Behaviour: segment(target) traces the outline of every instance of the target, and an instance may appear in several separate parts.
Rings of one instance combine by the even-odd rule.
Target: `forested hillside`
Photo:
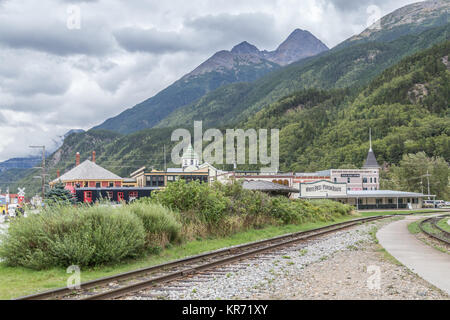
[[[450,23],[442,27],[433,28],[417,35],[406,35],[388,43],[373,42],[358,44],[350,47],[336,48],[314,57],[308,58],[273,72],[252,83],[238,83],[220,88],[206,95],[191,105],[179,109],[160,122],[157,127],[168,127],[179,126],[191,123],[195,120],[203,120],[205,125],[212,126],[220,126],[226,123],[237,123],[244,120],[267,105],[299,90],[311,88],[319,89],[344,88],[353,86],[362,87],[368,83],[387,68],[399,62],[402,58],[441,42],[450,39]]]
[[[430,49],[407,58],[384,72],[353,98],[350,90],[339,90],[325,91],[311,90],[301,91],[285,98],[260,111],[244,124],[249,128],[281,128],[280,137],[280,155],[281,169],[291,171],[304,171],[338,167],[344,164],[359,166],[363,163],[369,147],[368,130],[372,128],[375,152],[380,162],[398,163],[404,154],[425,151],[428,156],[442,156],[446,161],[450,161],[450,121],[449,112],[450,76],[448,58],[450,51],[450,40]]]

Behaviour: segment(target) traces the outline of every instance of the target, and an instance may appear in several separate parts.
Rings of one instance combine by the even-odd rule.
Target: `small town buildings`
[[[137,199],[144,197],[150,197],[152,192],[159,188],[135,188],[129,187],[95,188],[87,188],[81,188],[75,189],[75,195],[78,202],[87,203],[96,203],[94,202],[105,200],[113,202],[130,202]]]
[[[191,144],[184,153],[182,157],[182,168],[169,168],[165,171],[156,170],[146,171],[146,167],[142,167],[131,174],[131,178],[135,181],[137,187],[142,188],[142,187],[161,188],[166,187],[168,183],[182,179],[188,182],[193,181],[198,181],[208,183],[212,181],[219,171],[209,164],[205,163],[201,165],[199,163],[199,156],[194,151]]]
[[[80,164],[80,154],[76,153],[76,158],[75,167],[70,170],[69,171],[50,182],[51,187],[58,183],[63,183],[66,188],[72,191],[78,188],[103,188],[122,187],[124,179],[108,170],[100,166],[95,163],[95,150],[92,154],[92,160],[86,160]]]
[[[415,209],[422,208],[425,195],[420,193],[407,192],[387,190],[361,190],[359,191],[349,190],[347,183],[337,183],[323,180],[314,182],[301,184],[299,197],[302,199],[330,199],[355,206],[358,210],[371,209]]]

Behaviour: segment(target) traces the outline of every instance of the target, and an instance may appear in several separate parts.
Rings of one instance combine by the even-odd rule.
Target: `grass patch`
[[[394,264],[399,266],[403,266],[404,265],[395,258],[387,251],[379,245],[379,247],[377,250],[377,252],[381,253],[384,259]]]
[[[419,229],[419,224],[424,220],[420,220],[409,224],[408,227],[409,232],[413,234],[417,234],[421,232],[420,227]]]
[[[385,211],[358,211],[359,214],[363,217],[368,217],[375,216],[399,214],[401,215],[416,214],[422,214],[437,213],[441,213],[442,211],[437,210],[433,210],[427,209],[429,210],[409,210],[403,211],[405,210]]]
[[[450,227],[449,220],[450,222],[450,217],[446,217],[442,219],[436,224],[439,226],[439,227],[448,232],[450,232]]]
[[[337,219],[333,222],[323,222],[307,223],[299,225],[272,226],[257,230],[252,230],[235,234],[227,237],[196,240],[182,244],[175,245],[163,251],[157,255],[149,255],[145,257],[134,260],[130,260],[116,265],[87,268],[81,268],[81,281],[84,282],[100,278],[155,265],[178,259],[222,248],[255,241],[295,232],[304,231],[354,219],[352,216]],[[0,299],[8,299],[65,286],[68,278],[71,274],[67,274],[65,269],[59,268],[37,271],[20,267],[8,267],[4,263],[0,263]]]

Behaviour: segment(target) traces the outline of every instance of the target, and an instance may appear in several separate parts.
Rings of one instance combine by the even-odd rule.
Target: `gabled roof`
[[[372,149],[370,149],[368,154],[367,158],[363,167],[364,169],[369,168],[380,168],[380,167],[377,161],[374,153]]]
[[[55,183],[59,181],[65,182],[63,181],[86,180],[122,180],[122,178],[115,174],[103,168],[90,160],[87,160],[72,169],[53,181]]]

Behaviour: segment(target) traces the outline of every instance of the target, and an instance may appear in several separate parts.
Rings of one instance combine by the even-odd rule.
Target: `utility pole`
[[[166,152],[165,143],[164,146],[164,150],[163,148],[164,154],[164,172],[167,172],[166,157]]]
[[[41,179],[42,181],[42,202],[44,201],[45,195],[45,185],[46,167],[45,150],[45,146],[28,146],[31,148],[37,148],[42,149],[42,167],[35,167],[42,169]]]
[[[427,170],[427,174],[424,176],[427,177],[428,189],[428,195],[430,195],[430,181],[429,176],[430,178],[431,174],[429,174],[429,170]]]

